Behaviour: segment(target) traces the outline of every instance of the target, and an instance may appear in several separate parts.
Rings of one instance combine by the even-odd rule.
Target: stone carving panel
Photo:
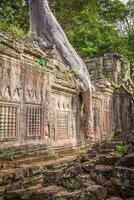
[[[80,122],[78,118],[80,117],[79,112],[78,110],[80,109],[78,98],[75,97],[75,95],[62,93],[58,93],[54,92],[52,95],[53,102],[53,120],[53,129],[52,134],[53,134],[55,139],[57,140],[64,139],[75,138],[79,133],[78,127],[80,126]]]
[[[33,69],[28,69],[27,71],[26,69],[25,80],[25,96],[26,102],[31,102],[40,103],[41,99],[41,74],[38,74],[36,70],[33,71]]]
[[[43,118],[44,120],[43,111],[43,107],[39,106],[27,106],[26,111],[26,135],[28,139],[29,137],[32,138],[41,137],[43,133]]]
[[[57,114],[57,128],[58,138],[64,138],[68,137],[69,131],[69,113],[67,112],[62,111],[58,111]]]
[[[5,61],[1,60],[0,75],[0,98],[2,99],[6,98],[8,100],[16,101],[20,101],[22,98],[22,92],[21,77],[21,72],[20,63],[14,62],[10,60]]]
[[[18,107],[14,106],[6,106],[0,105],[0,140],[6,140],[10,139],[8,140],[15,139],[17,136],[17,111]]]

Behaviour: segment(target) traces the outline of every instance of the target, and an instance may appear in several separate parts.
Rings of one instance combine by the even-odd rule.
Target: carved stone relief
[[[28,69],[30,70],[26,70],[25,79],[25,98],[27,102],[31,102],[40,103],[41,99],[41,82],[42,82],[41,78],[41,74],[40,74],[35,71]]]
[[[18,64],[16,61],[16,63],[10,60],[6,60],[8,61],[2,61],[4,62],[2,67],[0,69],[0,77],[1,75],[0,84],[0,96],[1,98],[5,98],[14,101],[20,101],[22,98],[23,92],[21,82],[21,70],[19,61]]]
[[[66,93],[59,93],[54,92],[52,95],[53,99],[55,103],[53,103],[53,111],[55,119],[54,120],[56,123],[53,130],[55,135],[55,139],[65,139],[69,138],[74,137],[78,134],[77,125],[79,126],[78,117],[79,113],[78,112],[78,107],[81,107],[77,104],[79,104],[78,100],[78,96],[77,99],[74,94],[74,96],[70,94],[67,95]]]

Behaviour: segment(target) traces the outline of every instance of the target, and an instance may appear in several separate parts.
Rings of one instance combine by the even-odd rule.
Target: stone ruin
[[[118,129],[123,132],[128,132],[126,131],[134,130],[134,110],[133,106],[134,94],[134,88],[133,83],[129,82],[130,80],[130,67],[127,63],[123,64],[122,58],[120,55],[113,53],[108,53],[101,57],[85,61],[89,72],[91,76],[91,80],[96,89],[93,95],[93,101],[94,123],[94,139],[98,141],[98,140],[106,138],[110,133]],[[125,69],[125,74],[122,75],[122,70],[123,66]]]
[[[74,73],[70,70],[65,68],[58,60],[55,53],[52,49],[47,49],[44,53],[39,47],[38,43],[27,37],[24,41],[20,41],[7,37],[4,33],[0,32],[0,199],[5,200],[32,200],[53,199],[57,200],[66,199],[101,200],[105,199],[110,200],[122,200],[121,198],[110,197],[114,195],[120,196],[119,192],[122,193],[123,200],[132,200],[126,198],[133,196],[133,179],[134,173],[133,166],[134,138],[132,133],[134,129],[134,108],[133,104],[134,98],[134,87],[130,79],[129,65],[125,65],[125,76],[122,76],[122,58],[118,54],[108,53],[99,58],[87,60],[85,62],[90,75],[92,83],[95,89],[93,93],[92,104],[93,102],[93,132],[90,138],[86,138],[84,133],[86,120],[83,111],[82,96]],[[115,155],[117,147],[123,144],[117,141],[105,143],[115,133],[123,132],[122,140],[126,142],[126,157],[120,158]],[[89,148],[81,154],[81,150],[86,147],[90,147],[95,143],[92,149]]]
[[[74,74],[73,74],[58,62],[55,53],[51,50],[47,50],[46,53],[42,52],[36,42],[32,42],[29,38],[22,42],[10,39],[0,32],[0,145],[1,156],[3,155],[3,151],[13,151],[17,156],[29,152],[41,152],[52,147],[54,150],[75,148],[81,145],[81,143],[84,139],[84,115],[82,111],[82,102],[81,93],[76,82]],[[120,129],[124,131],[133,130],[134,126],[133,91],[132,84],[131,86],[131,90],[127,91],[127,86],[125,87],[120,77],[121,63],[121,59],[119,55],[115,54],[106,54],[102,57],[85,61],[95,89],[93,96],[93,123],[94,131],[92,136],[88,142],[91,143],[96,141],[100,141],[108,137],[111,132],[116,129]]]

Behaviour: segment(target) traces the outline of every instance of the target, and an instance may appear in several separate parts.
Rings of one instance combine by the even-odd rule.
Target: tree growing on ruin
[[[69,67],[75,74],[76,78],[80,84],[79,84],[82,91],[83,101],[83,105],[86,117],[85,116],[86,122],[86,128],[85,132],[87,136],[91,135],[92,131],[92,87],[89,74],[87,69],[84,63],[69,42],[64,32],[51,11],[49,7],[48,2],[47,0],[30,0],[29,2],[30,18],[30,31],[35,34],[40,38],[42,39],[43,45],[47,47],[50,46],[54,45],[58,57],[61,63],[63,63],[67,68]]]

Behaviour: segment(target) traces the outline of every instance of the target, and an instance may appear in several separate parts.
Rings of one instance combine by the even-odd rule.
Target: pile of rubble
[[[5,192],[4,197],[5,200],[13,200],[17,199],[24,200],[75,200],[125,200],[134,200],[134,153],[132,147],[134,143],[134,140],[128,141],[126,140],[127,143],[116,141],[108,142],[104,142],[96,144],[89,150],[85,153],[65,164],[64,165],[64,161],[59,165],[53,165],[42,172],[44,177],[41,183],[31,187],[19,189],[13,189],[12,187]]]

